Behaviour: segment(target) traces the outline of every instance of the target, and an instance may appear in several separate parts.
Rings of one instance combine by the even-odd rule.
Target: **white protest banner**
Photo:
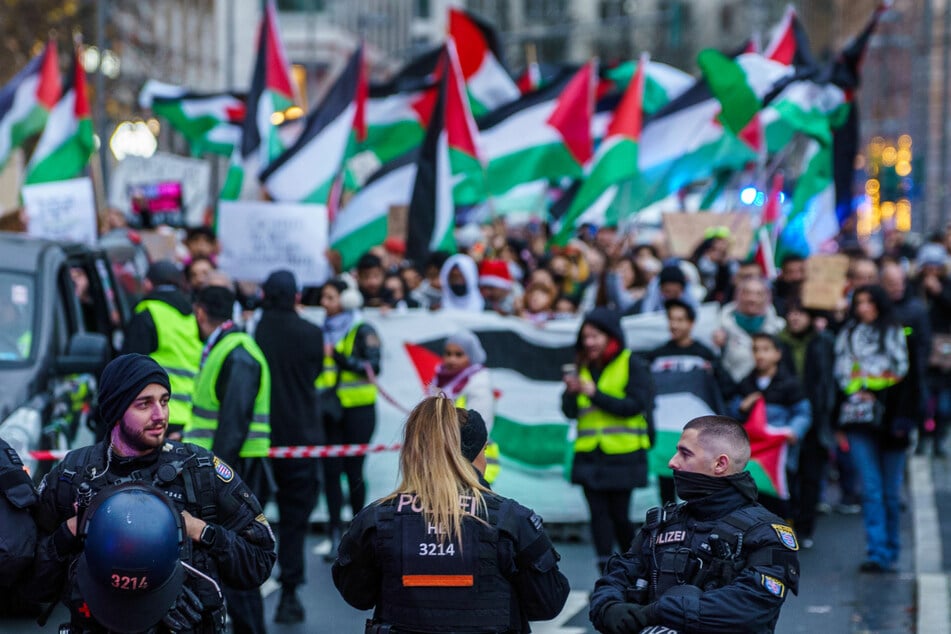
[[[95,243],[97,238],[96,211],[92,183],[88,177],[75,179],[23,186],[22,193],[24,205],[28,220],[28,234],[49,239],[90,243]]]
[[[330,275],[330,268],[325,256],[328,243],[327,209],[323,205],[250,201],[221,201],[219,205],[218,238],[220,246],[219,267],[235,279],[262,282],[273,270],[288,269],[294,273],[299,285],[314,286],[322,284]]]
[[[211,173],[211,166],[208,161],[178,156],[166,153],[159,152],[148,158],[129,156],[119,162],[112,172],[110,181],[109,204],[128,215],[131,213],[132,203],[131,197],[135,190],[133,186],[156,185],[162,183],[180,183],[185,225],[196,226],[204,224],[206,207],[211,203],[209,193]]]

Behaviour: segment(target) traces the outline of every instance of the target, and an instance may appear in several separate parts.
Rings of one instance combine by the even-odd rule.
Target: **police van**
[[[105,250],[77,244],[65,244],[16,233],[0,233],[0,436],[11,444],[37,479],[51,467],[50,461],[38,461],[29,452],[37,450],[63,450],[94,442],[96,379],[104,366],[121,348],[123,327],[131,315],[135,300],[117,281],[115,265]]]

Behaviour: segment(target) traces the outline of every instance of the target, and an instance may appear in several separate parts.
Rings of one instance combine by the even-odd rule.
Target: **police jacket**
[[[773,632],[787,592],[797,593],[799,580],[798,543],[792,530],[780,519],[755,502],[756,487],[748,471],[740,477],[733,477],[731,486],[696,500],[649,511],[645,525],[635,538],[628,553],[610,558],[605,574],[596,584],[592,595],[589,615],[596,628],[602,629],[605,610],[618,601],[650,605],[650,623],[675,629],[678,634],[707,632],[760,633]]]
[[[346,601],[359,610],[374,608],[374,622],[392,627],[394,632],[529,632],[528,621],[552,619],[561,611],[569,591],[568,581],[558,569],[559,557],[535,513],[512,500],[489,493],[485,494],[486,509],[477,509],[473,497],[460,496],[460,503],[470,505],[480,520],[470,515],[463,519],[463,543],[439,534],[428,524],[414,494],[402,493],[374,503],[359,513],[342,539],[332,571],[334,583]]]
[[[5,441],[0,438],[0,588],[4,589],[13,587],[21,575],[32,561],[35,549],[37,533],[31,510],[37,501],[37,495],[30,478],[23,468],[23,464],[15,450]]]
[[[83,499],[79,494],[82,483],[89,483],[94,493],[122,482],[138,480],[153,484],[164,491],[175,506],[213,525],[215,535],[211,546],[187,540],[181,558],[216,581],[238,589],[254,589],[268,579],[276,559],[274,536],[257,500],[230,467],[211,453],[194,445],[167,441],[163,447],[145,456],[126,458],[113,455],[106,441],[72,451],[45,476],[39,488],[40,498],[36,518],[40,534],[33,574],[29,583],[31,593],[40,601],[61,600],[70,608],[73,625],[81,632],[102,632],[90,615],[75,580],[75,562],[83,548],[83,542],[69,531],[65,522],[76,514],[74,503]],[[212,583],[189,574],[185,582],[199,597],[205,609],[203,624],[193,632],[223,632],[222,596]]]

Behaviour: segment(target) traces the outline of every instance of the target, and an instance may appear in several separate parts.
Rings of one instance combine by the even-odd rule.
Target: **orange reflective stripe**
[[[402,585],[405,587],[472,587],[474,584],[474,579],[472,575],[402,575]]]

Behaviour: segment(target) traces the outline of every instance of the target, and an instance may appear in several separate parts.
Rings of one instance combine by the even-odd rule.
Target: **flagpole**
[[[95,128],[100,140],[98,156],[100,177],[103,185],[108,178],[107,150],[108,140],[105,130],[105,93],[104,76],[102,69],[102,61],[106,46],[105,32],[106,16],[106,4],[109,0],[96,0],[96,44],[99,55],[99,62],[96,69],[95,82],[96,101],[95,114]]]

